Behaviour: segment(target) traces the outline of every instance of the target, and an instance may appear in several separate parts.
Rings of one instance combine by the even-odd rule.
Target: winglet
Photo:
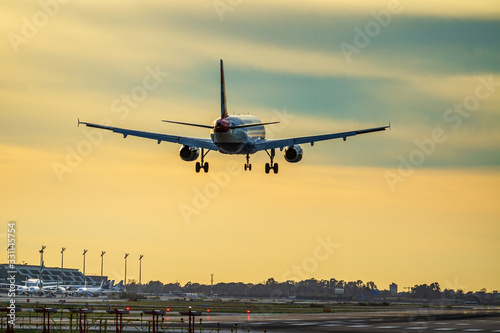
[[[221,58],[220,62],[221,80],[221,118],[225,118],[228,117],[227,111],[226,98],[225,85],[224,72],[223,65],[223,61]]]
[[[80,123],[79,118],[78,119],[77,117],[78,121],[77,127],[79,127]]]

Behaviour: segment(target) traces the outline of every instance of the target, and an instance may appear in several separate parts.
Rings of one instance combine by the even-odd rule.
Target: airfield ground
[[[144,300],[113,300],[105,298],[88,298],[76,297],[54,298],[16,296],[16,302],[23,310],[16,313],[18,330],[31,328],[31,331],[42,331],[40,315],[34,312],[35,308],[52,308],[58,311],[52,315],[53,323],[62,330],[69,329],[70,309],[93,309],[93,313],[88,315],[88,322],[95,326],[89,330],[99,331],[98,322],[101,326],[104,319],[108,324],[107,331],[114,331],[113,316],[106,313],[106,310],[130,308],[130,313],[123,315],[124,332],[147,332],[152,317],[142,312],[150,310],[165,310],[166,314],[160,317],[163,330],[169,332],[187,332],[188,317],[178,313],[191,309],[199,313],[195,320],[197,333],[201,327],[205,332],[238,332],[400,332],[500,332],[500,308],[480,306],[470,307],[432,306],[420,304],[371,304],[301,301],[286,301],[266,299],[220,299],[216,300],[208,299],[188,300],[164,297]],[[0,297],[1,307],[8,306],[9,297]]]

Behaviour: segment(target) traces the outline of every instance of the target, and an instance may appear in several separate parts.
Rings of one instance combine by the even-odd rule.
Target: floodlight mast
[[[125,253],[124,259],[125,261],[125,270],[124,285],[125,290],[126,292],[127,281],[126,283],[127,279],[126,281],[127,267],[127,258],[129,255],[129,253]]]
[[[211,277],[211,297],[213,297],[213,279],[214,275],[212,272]]]
[[[63,260],[64,256],[64,252],[66,249],[66,247],[62,247],[61,254],[61,269],[63,269],[63,265],[64,261]]]
[[[62,247],[61,254],[61,279],[62,281],[63,275],[63,269],[64,265],[63,267],[64,259],[64,252],[66,249],[66,247]],[[59,277],[58,278],[59,280]]]
[[[88,251],[89,250],[84,249],[83,254],[83,274],[85,277],[85,256]]]
[[[139,259],[140,263],[139,276],[139,285],[141,285],[141,281],[142,275],[141,277],[142,265],[142,259],[144,256],[145,255],[140,255]]]
[[[141,281],[142,275],[141,277],[142,265],[142,259],[144,256],[145,255],[140,255],[139,260],[140,264],[139,273],[139,293],[142,291],[140,290],[142,283],[141,285]]]
[[[101,280],[102,282],[103,274],[103,259],[104,255],[106,252],[107,251],[102,251],[101,256]]]
[[[40,265],[42,268],[43,264],[43,257],[44,249],[47,247],[43,245],[42,246],[41,250],[39,250],[40,256]]]

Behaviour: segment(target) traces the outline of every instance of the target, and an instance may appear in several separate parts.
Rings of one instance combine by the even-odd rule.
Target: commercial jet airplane
[[[284,150],[284,157],[287,162],[296,163],[302,159],[303,151],[299,144],[309,143],[312,147],[315,142],[340,138],[345,141],[347,137],[385,130],[391,125],[385,126],[351,131],[290,138],[265,140],[265,126],[279,122],[262,122],[254,116],[248,115],[229,115],[227,111],[223,61],[220,59],[221,85],[221,116],[213,121],[211,125],[198,124],[167,120],[163,122],[206,128],[211,130],[210,138],[198,138],[140,131],[78,121],[78,125],[83,124],[89,127],[107,130],[122,134],[125,138],[130,135],[155,140],[159,144],[163,141],[180,144],[180,158],[185,161],[196,161],[200,156],[200,161],[196,163],[196,173],[203,169],[205,173],[209,171],[209,163],[204,161],[205,156],[211,151],[218,151],[224,154],[246,155],[245,170],[251,170],[250,155],[264,150],[270,158],[270,163],[265,163],[265,172],[269,173],[271,169],[275,174],[278,173],[278,163],[274,163],[275,149]]]
[[[77,289],[76,291],[76,295],[79,296],[86,296],[95,297],[99,296],[103,294],[119,292],[122,290],[123,286],[123,280],[119,282],[116,286],[113,286],[115,280],[111,281],[107,280],[109,281],[104,282],[104,280],[99,287],[82,287]]]

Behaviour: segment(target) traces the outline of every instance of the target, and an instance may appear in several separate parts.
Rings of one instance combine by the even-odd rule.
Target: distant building
[[[58,282],[62,284],[73,285],[82,285],[86,284],[90,286],[100,284],[102,280],[107,281],[107,276],[96,276],[87,275],[85,276],[77,269],[73,269],[54,267],[44,267],[41,277],[43,282]],[[36,265],[15,265],[15,284],[22,285],[29,279],[37,279],[40,275],[40,266]],[[0,264],[0,280],[5,282],[8,277],[9,271],[11,271],[8,264]]]
[[[394,283],[391,283],[389,287],[390,293],[394,295],[398,293],[398,285]]]
[[[334,293],[334,295],[343,295],[344,293],[344,288],[335,288]]]

